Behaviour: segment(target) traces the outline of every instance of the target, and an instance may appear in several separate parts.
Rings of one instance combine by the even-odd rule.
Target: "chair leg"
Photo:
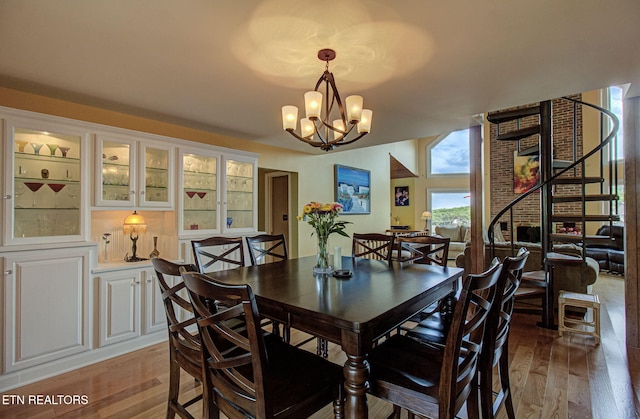
[[[493,395],[492,391],[493,385],[493,368],[481,368],[480,370],[479,391],[480,389],[480,402],[482,414],[483,419],[493,419]]]
[[[504,395],[504,402],[507,415],[509,419],[515,419],[515,413],[513,405],[512,397],[510,389],[510,383],[509,368],[508,353],[504,350],[500,358],[498,363],[501,388]],[[505,348],[508,347],[508,340],[505,344]]]
[[[171,419],[175,418],[175,407],[178,403],[178,399],[180,383],[180,366],[175,359],[175,355],[174,350],[170,347],[170,368],[169,387],[167,407],[167,413],[166,415],[167,419]]]
[[[475,382],[477,384],[471,390],[468,397],[466,402],[467,410],[467,417],[470,419],[480,419],[479,404],[479,389],[478,385],[480,377],[476,372]]]

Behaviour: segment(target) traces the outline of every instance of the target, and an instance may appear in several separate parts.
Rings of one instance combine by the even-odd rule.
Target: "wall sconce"
[[[421,216],[421,220],[425,220],[425,225],[424,230],[429,231],[429,224],[432,217],[432,216],[431,212],[427,211],[424,211]]]
[[[146,232],[146,221],[143,216],[139,215],[135,210],[133,213],[125,218],[123,225],[123,231],[126,235],[128,233],[132,242],[132,256],[128,258],[128,252],[125,256],[124,260],[127,262],[136,262],[146,260],[148,260],[144,258],[140,258],[136,255],[137,251],[137,241],[139,237],[139,232]]]

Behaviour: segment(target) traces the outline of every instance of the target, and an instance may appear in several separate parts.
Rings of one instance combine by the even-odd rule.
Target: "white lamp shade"
[[[358,132],[361,133],[369,133],[371,128],[372,115],[372,111],[367,109],[363,109],[360,121],[357,125]]]
[[[315,128],[313,123],[310,119],[306,118],[302,118],[300,121],[301,127],[301,136],[304,138],[308,139],[312,139],[315,131]]]
[[[431,212],[427,211],[426,211],[422,213],[421,218],[423,220],[429,220],[433,217],[432,216]]]
[[[363,104],[363,100],[362,96],[357,95],[347,96],[345,105],[346,105],[347,118],[349,122],[353,123],[361,121],[361,117],[363,109],[362,110]]]
[[[345,126],[343,121],[342,119],[338,119],[333,121],[333,126],[334,128],[339,129],[343,131],[345,130]],[[345,135],[337,131],[333,131],[333,134],[334,140],[338,140],[342,138]]]
[[[295,130],[297,125],[298,113],[298,107],[290,105],[282,106],[282,110],[283,128],[285,130],[289,130],[287,129]]]
[[[322,93],[315,91],[309,91],[304,94],[305,104],[306,117],[310,119],[315,118],[319,118],[321,113],[322,101]]]

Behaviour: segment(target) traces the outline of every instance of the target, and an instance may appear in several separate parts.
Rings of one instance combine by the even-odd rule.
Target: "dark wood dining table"
[[[249,284],[253,291],[261,314],[294,328],[325,339],[341,346],[347,357],[344,368],[346,402],[344,411],[347,418],[368,418],[368,411],[366,395],[369,371],[366,359],[374,341],[404,322],[422,309],[455,291],[463,270],[459,268],[443,267],[419,264],[405,264],[393,263],[391,267],[384,261],[343,257],[341,269],[352,270],[353,276],[341,279],[331,276],[313,276],[314,257],[304,257],[285,261],[208,273],[211,277],[229,284]]]

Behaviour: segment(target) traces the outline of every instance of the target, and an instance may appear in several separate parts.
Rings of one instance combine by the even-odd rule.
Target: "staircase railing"
[[[611,141],[616,137],[619,126],[618,118],[610,111],[602,107],[575,99],[564,97],[562,99],[570,101],[577,105],[587,106],[600,112],[600,142],[595,148],[585,154],[580,158],[575,160],[577,153],[575,145],[577,130],[574,128],[574,162],[566,167],[558,171],[546,180],[539,183],[512,201],[494,216],[488,227],[488,235],[491,260],[495,254],[495,227],[505,214],[509,213],[509,230],[511,234],[511,254],[516,254],[513,214],[516,205],[539,190],[545,193],[546,187],[571,170],[575,171],[580,166],[581,176],[582,230],[582,244],[586,243],[586,185],[586,161],[595,154],[602,151],[609,145],[609,157],[608,161],[609,171],[609,194],[616,195],[618,183],[615,143]],[[609,214],[617,213],[617,200],[610,200]],[[609,133],[604,137],[605,116],[610,118],[611,124]],[[604,153],[601,153],[600,166],[601,178],[604,174]],[[548,241],[551,231],[541,231],[541,235],[546,235]],[[574,127],[576,126],[576,106],[574,106]],[[541,217],[545,217],[546,208],[542,208]],[[542,222],[541,225],[551,225],[550,222]],[[601,193],[603,192],[604,184],[601,184]],[[586,257],[586,252],[582,251],[583,257]],[[542,137],[539,141],[545,141]],[[547,255],[543,255],[543,260]]]

